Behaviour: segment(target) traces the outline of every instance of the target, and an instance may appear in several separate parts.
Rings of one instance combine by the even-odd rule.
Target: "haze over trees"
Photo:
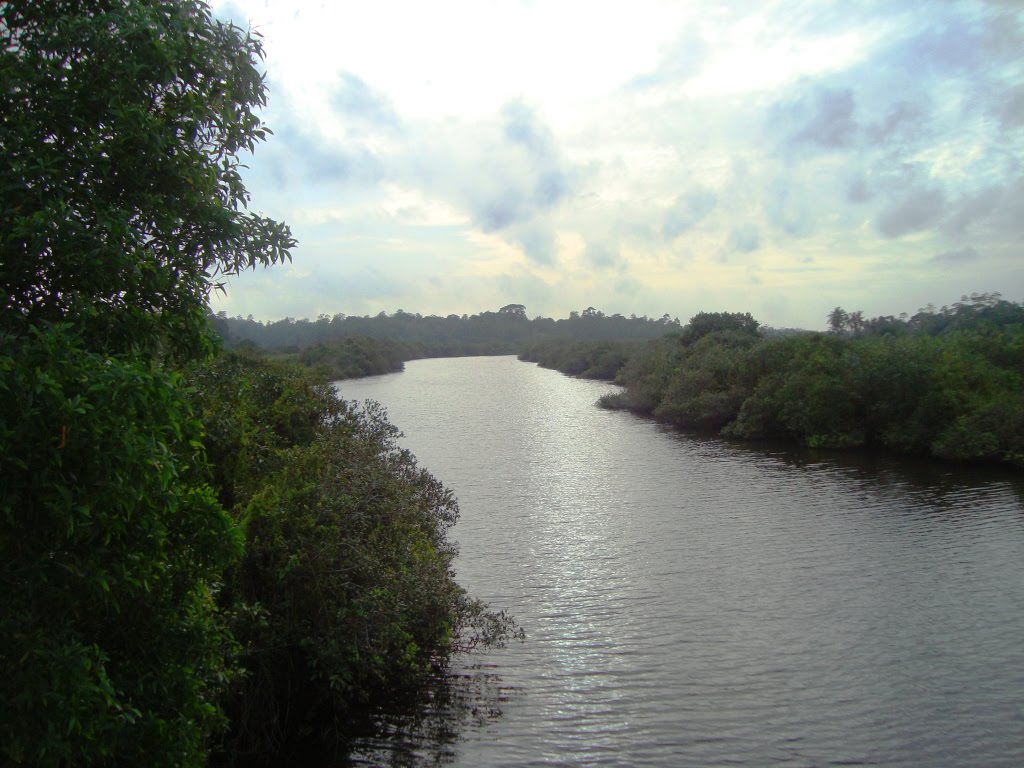
[[[427,357],[505,354],[516,354],[553,340],[600,341],[615,345],[630,341],[654,339],[680,327],[678,320],[665,315],[660,318],[608,315],[592,307],[559,320],[544,317],[528,318],[524,304],[508,304],[495,312],[487,311],[472,315],[424,316],[399,310],[392,315],[382,312],[374,316],[323,315],[315,321],[289,318],[265,324],[251,319],[215,317],[213,323],[229,348],[252,346],[312,368],[325,379],[338,379],[399,371],[405,361]]]
[[[267,350],[297,350],[351,336],[361,336],[421,346],[436,356],[474,354],[508,354],[516,351],[522,343],[547,338],[571,338],[579,340],[610,340],[653,339],[679,327],[679,321],[666,315],[660,318],[608,315],[592,307],[557,320],[540,316],[530,319],[523,304],[510,304],[496,311],[485,311],[472,315],[425,316],[399,310],[389,315],[385,311],[373,316],[322,315],[315,321],[290,318],[264,323],[252,319],[216,317],[215,325],[229,347],[248,342]]]

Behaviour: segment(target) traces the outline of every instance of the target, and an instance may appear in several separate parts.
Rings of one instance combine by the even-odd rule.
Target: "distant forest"
[[[399,310],[390,315],[384,312],[371,316],[322,315],[315,320],[287,318],[265,324],[250,318],[229,318],[222,314],[210,318],[228,350],[253,347],[276,358],[297,362],[315,370],[322,378],[340,379],[397,371],[408,360],[431,357],[508,354],[519,354],[529,345],[544,341],[567,340],[582,342],[635,342],[652,340],[681,329],[680,321],[667,315],[655,318],[606,314],[592,307],[557,320],[543,317],[529,318],[524,304],[509,304],[496,311],[487,311],[472,315],[424,316]]]
[[[315,321],[287,319],[268,324],[221,316],[213,319],[228,348],[256,347],[259,352],[308,367],[323,381],[399,371],[407,360],[428,357],[509,353],[569,375],[615,381],[625,390],[602,400],[601,406],[633,411],[679,428],[743,439],[784,439],[815,448],[845,449],[871,448],[964,461],[991,461],[1024,467],[1024,306],[992,294],[973,294],[950,306],[927,306],[912,315],[865,317],[863,312],[835,308],[823,318],[824,332],[768,329],[747,313],[700,312],[683,325],[676,319],[607,315],[591,307],[562,319],[528,318],[524,306],[516,304],[470,316],[420,316],[401,311],[369,317],[322,316]]]

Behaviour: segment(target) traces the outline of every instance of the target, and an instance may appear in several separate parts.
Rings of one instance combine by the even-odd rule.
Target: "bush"
[[[454,497],[395,442],[399,434],[378,406],[357,410],[303,370],[234,354],[192,373],[197,405],[211,424],[207,442],[222,497],[245,532],[246,556],[226,580],[224,607],[235,617],[234,631],[243,648],[244,673],[227,706],[233,725],[226,748],[227,755],[257,756],[268,762],[301,749],[330,751],[340,747],[352,730],[354,716],[408,688],[417,686],[454,651],[483,642],[500,642],[514,630],[506,618],[469,599],[454,580],[452,565],[457,550],[446,534],[459,513]]]
[[[0,338],[0,462],[0,581],[4,586],[0,601],[0,756],[16,765],[199,765],[205,762],[208,734],[223,722],[215,704],[230,671],[223,661],[232,646],[214,607],[219,575],[239,554],[241,536],[202,478],[201,428],[178,389],[177,378],[133,357],[108,357],[81,350],[81,340],[66,327],[42,327],[22,337]]]

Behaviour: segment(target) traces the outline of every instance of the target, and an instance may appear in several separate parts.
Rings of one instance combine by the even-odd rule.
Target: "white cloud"
[[[1024,123],[1022,115],[1024,26],[1021,12],[989,4],[736,4],[639,1],[628,6],[571,2],[341,3],[234,0],[219,12],[250,17],[266,42],[270,106],[264,116],[276,134],[252,157],[246,178],[256,209],[290,222],[299,241],[294,267],[273,278],[258,273],[231,281],[229,297],[214,297],[217,309],[263,317],[387,311],[475,312],[517,301],[533,314],[561,315],[591,305],[608,312],[687,317],[698,309],[764,312],[769,325],[821,327],[825,311],[838,304],[882,315],[903,312],[908,280],[938,305],[969,291],[1001,290],[1007,298],[1022,299],[1024,274],[1017,264],[1024,217]],[[998,276],[998,283],[963,284],[972,253]]]

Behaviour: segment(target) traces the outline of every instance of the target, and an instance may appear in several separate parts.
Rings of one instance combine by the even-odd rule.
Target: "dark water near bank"
[[[592,405],[611,385],[576,380],[506,357],[426,360],[409,363],[404,373],[340,383],[345,398],[379,400],[406,435],[402,442],[459,497],[462,516],[452,535],[459,541],[458,580],[476,596],[513,613],[527,632],[527,642],[465,659],[421,735],[363,747],[365,761],[472,766],[567,765],[1024,766],[1024,484],[1018,475],[876,458],[812,455],[681,436],[625,413],[603,411]]]

